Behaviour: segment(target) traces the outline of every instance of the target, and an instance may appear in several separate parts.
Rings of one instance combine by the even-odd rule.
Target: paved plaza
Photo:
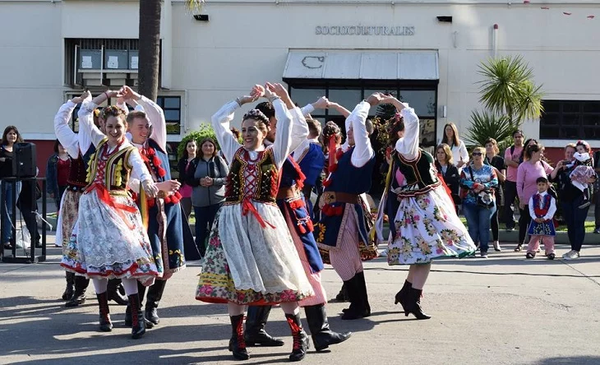
[[[562,364],[600,364],[600,246],[585,246],[578,261],[550,261],[540,256],[534,260],[525,260],[524,253],[504,252],[491,254],[489,259],[474,258],[438,261],[433,267],[423,301],[424,310],[434,318],[425,322],[405,317],[393,300],[406,274],[405,267],[389,267],[383,257],[364,264],[373,315],[363,320],[340,321],[339,314],[345,303],[330,303],[327,307],[332,329],[339,331],[353,331],[353,337],[326,353],[316,353],[311,349],[303,364]],[[0,364],[226,364],[235,363],[226,348],[231,329],[225,305],[203,304],[194,299],[199,263],[194,262],[170,280],[160,307],[161,324],[148,332],[141,340],[130,339],[130,329],[123,327],[124,306],[110,305],[114,327],[112,334],[98,332],[98,311],[92,284],[86,305],[67,310],[59,298],[64,288],[64,271],[58,266],[60,249],[52,247],[53,237],[49,237],[48,261],[37,264],[0,264]],[[281,309],[274,309],[267,328],[271,334],[285,338],[286,346],[277,348],[249,348],[251,357],[246,364],[273,364],[286,363],[292,340]],[[329,298],[334,297],[342,284],[336,273],[329,267],[324,271],[323,279]],[[568,246],[558,245],[559,258]]]

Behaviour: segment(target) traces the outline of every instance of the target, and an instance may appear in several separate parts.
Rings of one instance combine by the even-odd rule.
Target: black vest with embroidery
[[[106,159],[106,163],[102,183],[108,191],[126,191],[132,168],[129,164],[129,156],[137,148],[130,146],[120,148],[104,157],[101,156],[108,147],[106,138],[99,143],[95,153],[90,158],[88,167],[87,180],[90,186],[95,183],[98,172],[98,167],[100,159]]]
[[[226,203],[241,203],[244,198],[246,187],[253,182],[246,180],[245,173],[246,169],[257,169],[256,180],[257,187],[249,198],[255,201],[271,203],[275,203],[278,190],[279,180],[279,172],[274,158],[272,149],[268,147],[265,151],[258,152],[258,156],[255,164],[249,164],[249,154],[244,148],[240,147],[234,155],[226,185],[225,199]]]
[[[394,159],[400,171],[404,176],[406,180],[406,185],[402,187],[400,192],[397,194],[401,197],[409,197],[424,194],[440,185],[441,183],[437,175],[437,172],[435,168],[433,156],[427,152],[421,149],[419,149],[418,157],[413,160],[407,160],[398,153],[394,153]]]
[[[87,172],[86,165],[81,155],[76,158],[71,158],[70,163],[69,174],[67,182],[69,190],[80,190],[86,186],[87,184],[86,180],[87,176]]]

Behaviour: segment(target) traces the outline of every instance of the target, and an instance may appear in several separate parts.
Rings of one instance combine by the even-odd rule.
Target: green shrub
[[[198,148],[198,153],[201,153],[200,147],[200,142],[205,138],[209,137],[214,139],[218,149],[219,148],[215,133],[211,125],[207,123],[201,123],[199,129],[191,132],[184,136],[179,144],[177,148],[177,152],[178,158],[182,158],[186,152],[185,147],[186,149],[187,142],[191,140],[195,140],[197,144]]]
[[[512,134],[518,129],[518,125],[512,123],[508,117],[504,116],[498,116],[486,111],[481,112],[477,111],[473,111],[471,115],[471,122],[467,130],[465,141],[469,147],[478,146],[485,147],[485,140],[490,137],[496,139],[500,151],[503,151],[512,144]]]

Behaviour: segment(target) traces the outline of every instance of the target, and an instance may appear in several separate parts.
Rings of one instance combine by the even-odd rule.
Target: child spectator
[[[556,211],[556,203],[555,198],[548,193],[549,183],[548,179],[544,177],[540,177],[536,180],[538,192],[531,197],[528,204],[531,221],[528,232],[531,237],[528,245],[526,259],[533,259],[539,247],[540,240],[544,242],[545,253],[546,257],[551,260],[555,259],[554,244],[555,229],[553,221],[553,217]]]

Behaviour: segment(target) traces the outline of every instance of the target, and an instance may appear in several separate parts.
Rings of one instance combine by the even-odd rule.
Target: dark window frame
[[[435,138],[437,129],[438,97],[438,80],[353,80],[331,79],[295,79],[287,78],[283,80],[288,84],[288,91],[292,99],[294,98],[293,89],[325,89],[325,96],[329,98],[331,89],[336,89],[343,88],[360,90],[363,100],[370,95],[365,95],[365,90],[392,90],[396,92],[396,95],[401,95],[402,91],[411,91],[416,90],[431,91],[435,91],[435,104],[433,110],[434,114],[421,114],[417,113],[421,120],[434,120],[434,139],[429,143],[421,147],[434,147],[436,143]],[[312,117],[323,122],[332,120],[342,127],[344,118],[336,113],[331,113],[328,109],[316,111],[310,114]],[[345,105],[343,106],[351,110],[355,105]],[[373,118],[374,114],[368,116]]]
[[[600,100],[549,100],[542,100],[545,110],[540,119],[539,128],[540,139],[567,140],[576,140],[585,136],[586,139],[600,139]],[[586,110],[591,106],[595,106],[598,111],[590,111]],[[595,121],[590,124],[585,121],[591,117]]]

